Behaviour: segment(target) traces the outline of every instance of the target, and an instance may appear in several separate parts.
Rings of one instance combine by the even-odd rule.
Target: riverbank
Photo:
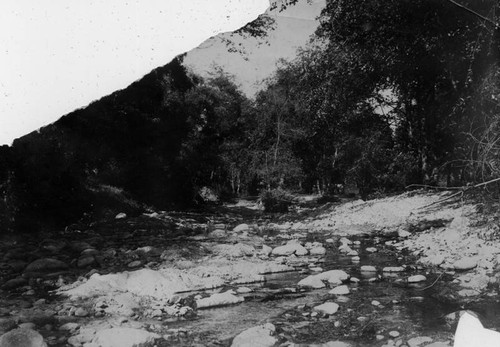
[[[447,193],[415,192],[366,202],[352,201],[318,207],[304,206],[293,213],[271,217],[265,215],[250,201],[222,208],[209,214],[157,212],[133,218],[120,214],[113,220],[78,225],[54,235],[39,235],[30,239],[2,239],[0,333],[27,337],[40,345],[101,347],[116,346],[240,346],[258,343],[264,346],[448,346],[452,343],[454,326],[462,308],[472,309],[484,315],[486,328],[497,326],[500,309],[494,302],[497,291],[497,260],[500,250],[496,243],[495,215],[480,214],[482,206],[472,203],[445,201]],[[7,342],[0,339],[0,347],[8,346]]]

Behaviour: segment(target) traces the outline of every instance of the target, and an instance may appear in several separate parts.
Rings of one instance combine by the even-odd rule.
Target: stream
[[[437,278],[439,274],[427,274],[429,280],[422,283],[408,284],[405,280],[408,276],[424,273],[424,269],[414,265],[414,259],[406,254],[399,254],[385,243],[391,239],[371,238],[366,235],[349,238],[352,242],[360,241],[352,247],[359,252],[359,261],[353,261],[353,257],[340,253],[337,248],[338,241],[327,247],[327,254],[317,262],[296,267],[296,271],[267,275],[265,283],[245,285],[253,290],[246,298],[245,302],[239,305],[199,310],[196,319],[174,321],[169,325],[188,331],[195,332],[196,340],[224,345],[230,343],[232,337],[250,327],[269,322],[281,328],[283,337],[298,344],[324,343],[333,340],[347,341],[354,346],[367,346],[382,345],[392,338],[386,334],[396,331],[400,336],[433,336],[433,339],[444,340],[450,339],[450,328],[444,316],[461,308],[455,304],[445,303],[433,297],[433,288],[427,288],[431,282]],[[330,288],[313,290],[297,289],[298,281],[315,272],[308,269],[314,266],[319,266],[325,271],[337,269],[343,270],[361,281],[349,284],[350,294],[340,296],[329,294]],[[341,307],[336,314],[328,317],[313,316],[311,308],[326,301],[337,302]],[[325,239],[332,236],[314,234],[304,238],[303,242],[320,242],[327,246]],[[175,340],[170,346],[190,346],[194,341],[190,338]],[[399,273],[382,273],[383,267],[403,266],[405,270]],[[377,268],[377,272],[360,272],[361,265],[371,265]],[[367,252],[366,248],[376,247],[376,252]],[[218,291],[224,291],[231,288],[226,287]],[[451,277],[442,276],[450,281]]]
[[[255,211],[235,212],[225,210],[218,214],[160,214],[154,217],[144,216],[109,221],[62,232],[49,238],[3,241],[4,262],[1,267],[4,284],[9,280],[19,284],[3,291],[4,295],[0,299],[0,328],[11,329],[17,324],[30,324],[46,338],[48,345],[59,347],[71,345],[68,339],[75,336],[76,332],[62,329],[65,322],[98,330],[96,324],[112,324],[121,319],[125,324],[161,334],[154,346],[231,346],[234,337],[247,329],[267,323],[276,326],[277,346],[374,346],[378,347],[451,346],[460,310],[471,310],[479,314],[485,328],[500,327],[500,304],[493,292],[464,300],[457,300],[457,273],[439,268],[425,268],[417,264],[418,256],[394,246],[401,240],[398,236],[371,231],[343,238],[333,231],[313,232],[306,230],[281,230],[269,226],[271,219]],[[71,265],[62,274],[69,284],[82,277],[88,278],[92,271],[107,274],[123,273],[144,267],[153,269],[192,264],[217,256],[210,251],[212,245],[234,245],[254,239],[256,252],[264,244],[274,249],[295,238],[302,245],[321,244],[327,251],[322,255],[291,256],[279,257],[272,255],[268,258],[254,254],[249,259],[261,258],[270,263],[280,259],[292,267],[293,271],[265,275],[265,281],[247,284],[229,285],[210,290],[182,293],[183,300],[192,300],[198,295],[206,295],[234,290],[246,299],[235,305],[199,309],[193,314],[178,316],[163,313],[155,318],[142,311],[125,318],[96,312],[94,299],[72,303],[65,295],[53,295],[58,277],[24,278],[26,265],[38,259],[54,258]],[[345,283],[350,293],[342,295],[330,294],[335,284],[318,290],[297,285],[308,276],[326,272],[330,270],[343,270],[351,277]],[[207,219],[225,226],[228,238],[211,238],[204,229],[208,225]],[[338,311],[332,314],[319,313],[314,308],[326,302],[339,304]],[[244,237],[227,227],[246,222],[252,225],[252,231]],[[83,258],[80,254],[95,254],[95,262],[83,267],[74,265]],[[417,275],[425,275],[422,282],[409,283],[408,278]],[[346,242],[350,242],[351,255],[338,249]],[[138,250],[152,245],[155,250],[147,254]],[[386,267],[400,267],[399,272],[383,272]],[[373,266],[377,271],[361,271],[362,266]],[[75,313],[82,306],[87,312],[80,316]]]

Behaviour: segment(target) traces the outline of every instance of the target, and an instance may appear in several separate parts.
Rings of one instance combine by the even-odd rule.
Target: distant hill
[[[269,31],[266,37],[253,37],[246,33],[223,33],[209,39],[196,48],[188,52],[184,60],[184,65],[191,69],[197,74],[203,76],[208,76],[215,66],[221,67],[225,72],[234,75],[236,84],[240,85],[241,90],[249,97],[255,96],[256,92],[262,88],[262,81],[271,75],[276,69],[276,63],[280,58],[293,59],[296,55],[297,49],[306,45],[310,36],[316,29],[319,23],[317,19],[325,5],[326,0],[300,0],[296,5],[290,6],[285,10],[280,12],[279,8],[271,10],[269,8],[263,16],[268,16],[274,20],[273,30]]]

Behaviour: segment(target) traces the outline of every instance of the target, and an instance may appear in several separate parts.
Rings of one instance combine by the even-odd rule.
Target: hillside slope
[[[325,5],[325,0],[317,0],[311,1],[303,0],[281,12],[277,9],[268,9],[263,16],[268,16],[274,20],[273,28],[266,37],[253,37],[246,33],[223,33],[209,39],[193,50],[187,53],[184,64],[198,74],[205,77],[210,75],[215,67],[221,67],[225,72],[234,76],[236,83],[240,85],[241,90],[249,97],[253,97],[262,87],[264,79],[272,75],[276,68],[276,64],[279,59],[292,59],[296,56],[298,48],[305,46],[319,24],[317,18]]]

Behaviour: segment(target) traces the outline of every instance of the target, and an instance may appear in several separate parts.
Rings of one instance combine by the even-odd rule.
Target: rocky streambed
[[[421,193],[365,202],[353,201],[321,209],[305,208],[293,214],[269,217],[240,203],[209,214],[160,212],[134,217],[119,214],[114,220],[74,225],[61,232],[28,238],[4,237],[1,244],[0,346],[310,346],[452,346],[455,327],[462,311],[468,309],[477,312],[486,328],[500,327],[500,306],[497,299],[497,260],[500,250],[495,239],[493,224],[478,215],[476,205],[453,204],[435,205],[446,195]]]

